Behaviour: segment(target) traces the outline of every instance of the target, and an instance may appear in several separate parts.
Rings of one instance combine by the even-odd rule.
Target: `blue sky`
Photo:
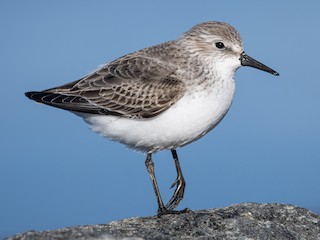
[[[29,230],[44,230],[84,224],[104,223],[128,217],[155,215],[157,208],[155,197],[144,163],[145,155],[126,149],[122,145],[102,138],[89,130],[86,124],[78,117],[65,111],[34,103],[24,96],[24,92],[32,90],[42,90],[75,80],[95,69],[99,65],[136,50],[162,42],[174,39],[197,23],[209,20],[225,21],[237,28],[242,36],[246,52],[252,57],[277,70],[281,76],[276,77],[252,68],[240,68],[236,74],[236,95],[229,113],[216,129],[192,144],[177,150],[187,183],[186,194],[179,208],[201,209],[222,207],[241,202],[288,203],[308,208],[320,214],[320,129],[319,124],[320,120],[319,39],[320,1],[308,1],[308,5],[297,1],[165,1],[55,1],[13,1],[0,2],[1,108],[0,213],[0,237]],[[174,166],[169,150],[154,155],[156,173],[163,198],[166,202],[173,192],[169,188],[176,176]]]

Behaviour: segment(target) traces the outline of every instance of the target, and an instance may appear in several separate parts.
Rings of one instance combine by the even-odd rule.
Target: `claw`
[[[175,185],[177,185],[179,180],[178,177],[170,187],[171,190]]]
[[[177,177],[173,184],[172,184],[170,188],[174,188],[172,187],[176,186],[176,188],[172,197],[169,201],[165,207],[167,210],[172,211],[180,203],[184,196],[184,192],[186,184],[186,183],[182,174],[177,154],[175,149],[171,149],[172,153],[175,163],[177,172]]]
[[[163,209],[158,209],[157,216],[160,217],[164,215],[171,214],[180,214],[184,213],[193,212],[190,209],[186,208],[182,210],[170,210],[166,208],[161,208]]]
[[[180,177],[179,175],[173,184],[172,184],[171,188],[175,186],[176,184],[176,188],[174,193],[172,197],[166,206],[167,209],[172,210],[180,203],[184,196],[184,192],[186,184],[184,179],[182,175]]]

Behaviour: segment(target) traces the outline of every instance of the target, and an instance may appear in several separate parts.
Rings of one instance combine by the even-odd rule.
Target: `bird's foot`
[[[161,208],[159,208],[157,214],[158,217],[160,217],[164,215],[171,214],[180,214],[184,213],[193,212],[190,209],[186,208],[182,210],[172,210],[168,209],[165,207]]]
[[[183,199],[184,195],[184,194],[186,183],[182,175],[178,175],[177,179],[174,182],[171,186],[170,188],[174,188],[172,187],[176,186],[176,188],[172,197],[165,207],[165,208],[169,210],[173,210],[180,202]]]

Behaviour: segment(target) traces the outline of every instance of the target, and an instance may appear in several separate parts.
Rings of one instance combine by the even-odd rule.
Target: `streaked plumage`
[[[71,111],[80,116],[91,126],[92,130],[108,138],[122,143],[128,146],[148,153],[146,163],[157,197],[159,207],[158,214],[171,212],[176,207],[183,197],[185,185],[175,149],[197,140],[216,126],[223,118],[231,105],[235,88],[233,78],[234,73],[241,65],[254,67],[277,75],[276,72],[246,55],[243,50],[243,46],[239,33],[228,24],[219,22],[206,22],[195,26],[185,33],[179,39],[154,46],[126,55],[102,67],[77,81],[58,87],[38,92],[26,92],[27,97],[41,103]],[[176,188],[174,195],[165,207],[162,202],[154,176],[151,154],[164,149],[171,149],[177,167],[178,177],[174,184]]]
[[[87,113],[106,115],[111,115],[137,119],[154,117],[165,110],[177,101],[184,94],[185,88],[183,82],[175,77],[173,73],[176,71],[176,68],[164,62],[161,64],[158,60],[142,56],[138,56],[142,53],[137,53],[128,55],[113,62],[99,69],[93,73],[77,81],[56,88],[50,89],[40,92],[32,92],[28,93],[28,97],[40,102],[56,107],[72,111]]]

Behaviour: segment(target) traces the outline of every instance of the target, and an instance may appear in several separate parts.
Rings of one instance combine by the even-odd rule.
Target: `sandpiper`
[[[231,105],[235,90],[234,73],[241,66],[250,66],[279,76],[277,72],[250,57],[244,52],[241,38],[236,29],[226,23],[213,21],[197,24],[176,40],[167,42],[140,50],[122,57],[102,66],[95,71],[79,80],[57,87],[38,92],[27,92],[26,96],[31,99],[51,106],[67,110],[81,116],[90,126],[92,130],[107,138],[124,144],[129,147],[146,153],[146,165],[155,193],[158,204],[158,215],[183,212],[174,210],[183,198],[186,184],[180,166],[176,149],[186,145],[202,137],[216,126],[224,117]],[[154,173],[154,165],[152,159],[152,154],[162,150],[171,150],[177,173],[177,177],[171,187],[175,187],[174,194],[167,204],[163,203]]]

